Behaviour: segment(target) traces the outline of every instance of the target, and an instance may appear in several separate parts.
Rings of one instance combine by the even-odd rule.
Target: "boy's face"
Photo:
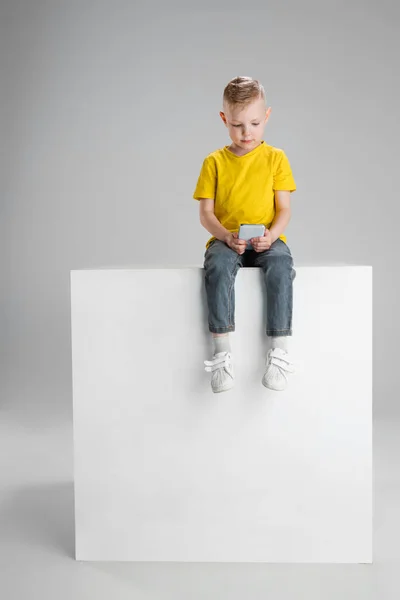
[[[226,112],[220,112],[221,117],[229,131],[229,135],[235,146],[240,149],[246,151],[253,149],[261,142],[263,135],[265,126],[271,112],[271,108],[265,109],[265,101],[261,98],[248,105],[244,108],[240,107],[225,107]]]

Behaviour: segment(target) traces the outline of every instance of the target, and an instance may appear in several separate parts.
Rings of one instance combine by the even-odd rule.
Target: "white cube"
[[[368,266],[331,266],[327,267],[298,267],[294,285],[293,336],[289,338],[289,351],[297,369],[284,392],[271,391],[261,384],[267,350],[266,325],[266,297],[261,268],[241,268],[236,279],[236,331],[230,335],[235,373],[235,387],[228,392],[212,394],[209,373],[204,372],[204,360],[212,358],[212,339],[208,330],[204,275],[202,267],[86,270],[71,270],[71,294],[76,552],[77,560],[128,561],[167,561],[372,563],[372,268]]]

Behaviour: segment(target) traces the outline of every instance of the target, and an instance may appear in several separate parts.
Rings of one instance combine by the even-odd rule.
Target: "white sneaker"
[[[228,352],[219,352],[214,355],[212,361],[204,361],[205,367],[205,371],[212,372],[211,383],[212,391],[215,393],[226,391],[232,388],[234,384],[234,374],[232,360],[232,355]]]
[[[262,384],[267,388],[278,391],[282,391],[286,388],[288,379],[288,373],[294,373],[295,369],[293,364],[290,360],[287,352],[280,348],[274,348],[269,350],[266,360],[266,369],[262,379]]]

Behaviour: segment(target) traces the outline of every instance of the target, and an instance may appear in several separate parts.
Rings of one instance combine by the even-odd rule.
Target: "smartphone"
[[[238,235],[238,239],[249,240],[255,237],[260,237],[264,236],[265,230],[265,226],[262,224],[241,224]],[[252,249],[252,246],[250,242],[247,243],[247,249]]]

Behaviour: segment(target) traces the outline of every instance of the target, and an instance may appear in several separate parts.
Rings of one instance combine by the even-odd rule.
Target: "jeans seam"
[[[233,270],[230,275],[230,286],[228,292],[228,320],[229,326],[233,326],[233,321],[231,311],[231,295],[234,283],[235,283],[235,271],[237,272],[236,268],[239,264],[239,260],[237,258],[233,269]]]
[[[267,335],[271,336],[272,333],[284,333],[291,334],[292,330],[291,328],[287,329],[272,329],[274,330],[267,329]]]

